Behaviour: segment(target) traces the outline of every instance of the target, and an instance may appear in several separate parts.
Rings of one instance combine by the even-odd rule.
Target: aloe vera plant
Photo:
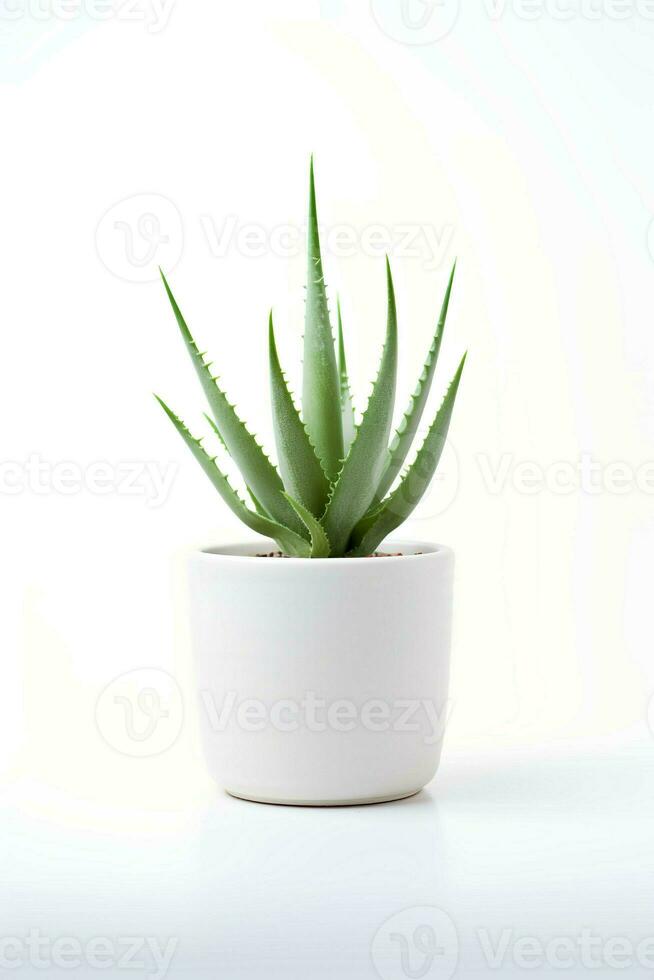
[[[386,335],[378,371],[365,412],[356,424],[347,370],[340,303],[337,308],[338,342],[335,346],[326,293],[319,236],[313,165],[310,170],[307,291],[304,340],[302,411],[298,410],[281,366],[276,345],[272,314],[269,320],[269,364],[272,411],[278,466],[273,464],[228,399],[204,354],[199,350],[162,271],[162,279],[183,340],[199,378],[212,415],[205,416],[212,430],[241,472],[251,502],[250,506],[232,486],[200,439],[194,437],[178,416],[156,395],[158,402],[227,505],[252,530],[275,540],[284,554],[305,558],[358,557],[372,555],[383,539],[409,516],[430,484],[442,453],[465,360],[464,355],[413,462],[402,472],[424,412],[436,368],[456,269],[452,269],[435,332],[420,378],[396,431],[391,437],[396,388],[397,358],[397,321],[395,297],[390,265],[386,260],[387,309]]]

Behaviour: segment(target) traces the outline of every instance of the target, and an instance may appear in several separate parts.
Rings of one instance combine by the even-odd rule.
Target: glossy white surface
[[[621,970],[609,964],[620,938],[635,945],[654,934],[651,912],[654,895],[654,766],[651,740],[644,737],[528,750],[445,752],[439,774],[426,791],[406,801],[378,806],[322,810],[255,805],[197,789],[194,798],[175,800],[174,790],[166,808],[107,808],[32,782],[10,788],[0,818],[4,852],[0,885],[3,936],[22,936],[32,927],[51,937],[156,937],[158,941],[177,940],[168,978],[226,977],[230,980],[300,980],[336,976],[350,980],[380,976],[401,980],[426,962],[415,945],[415,927],[433,923],[439,951],[425,977],[581,975],[642,977],[648,972],[636,964]],[[530,936],[552,955],[561,955],[566,937],[578,944],[576,968],[563,971],[547,965],[531,971],[515,963]],[[102,971],[52,968],[46,976],[154,976],[154,969],[130,972],[112,966]],[[493,948],[511,931],[501,969],[493,968],[484,954],[484,941]],[[584,929],[590,930],[591,953],[599,967],[583,968],[579,943]],[[401,971],[402,934],[411,953],[408,973]],[[28,965],[14,976],[43,976],[43,971]],[[413,910],[378,933],[386,921],[406,909]]]

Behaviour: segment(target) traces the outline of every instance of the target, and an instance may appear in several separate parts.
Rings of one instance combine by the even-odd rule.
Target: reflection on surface
[[[23,937],[33,928],[43,937],[76,937],[83,948],[96,937],[150,937],[161,945],[176,940],[168,977],[210,976],[219,968],[228,978],[398,977],[411,976],[524,975],[524,949],[546,974],[558,958],[591,956],[595,976],[611,975],[612,940],[622,936],[633,942],[632,959],[636,969],[637,943],[652,932],[649,916],[653,894],[651,829],[654,806],[651,754],[646,747],[607,754],[598,749],[583,756],[529,752],[446,756],[437,779],[417,797],[383,805],[316,809],[251,804],[218,793],[208,802],[178,810],[133,813],[123,810],[112,831],[108,819],[64,820],[30,806],[15,792],[2,817],[2,837],[9,842],[0,884],[4,937]],[[115,963],[102,971],[107,978],[126,975]],[[28,962],[18,976],[44,975]],[[49,976],[70,976],[70,968],[54,966]],[[154,960],[142,975],[157,975]]]

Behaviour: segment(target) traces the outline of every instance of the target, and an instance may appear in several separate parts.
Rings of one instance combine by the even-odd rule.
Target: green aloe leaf
[[[337,301],[338,330],[338,365],[342,422],[344,451],[347,454],[353,441],[355,433],[355,418],[347,367],[343,332],[340,301]]]
[[[310,191],[308,225],[308,264],[304,338],[302,411],[308,433],[330,481],[334,480],[338,473],[344,454],[340,406],[339,383],[333,337],[327,302],[319,237],[313,163],[312,158],[310,168]]]
[[[327,558],[330,554],[330,543],[324,529],[320,523],[309,510],[298,501],[288,494],[284,494],[287,500],[297,513],[306,526],[311,538],[311,558]]]
[[[252,491],[250,487],[246,483],[247,492],[251,499],[257,513],[265,517],[270,518],[270,516]],[[206,413],[203,413],[206,420],[214,432],[217,436],[226,452],[228,453],[228,449],[215,421],[211,416]]]
[[[332,546],[332,554],[337,555],[344,554],[352,529],[368,509],[373,499],[387,459],[387,448],[392,421],[397,373],[397,320],[395,298],[390,265],[387,258],[386,262],[387,274],[388,308],[386,337],[379,370],[367,407],[337,481],[322,521]]]
[[[240,520],[257,533],[273,538],[284,552],[299,557],[310,557],[311,549],[305,538],[297,534],[291,529],[250,510],[240,498],[216,464],[215,459],[208,454],[199,440],[192,435],[182,421],[166,404],[159,396],[155,397],[193,455],[225,502]]]
[[[421,421],[431,388],[440,350],[456,266],[456,261],[452,268],[433,339],[416,388],[410,399],[409,404],[389,446],[390,457],[377,490],[376,498],[380,501],[384,498],[403,466]]]
[[[466,357],[464,354],[434,420],[412,464],[408,469],[399,485],[377,511],[377,516],[365,532],[362,538],[349,553],[353,557],[361,557],[373,553],[383,539],[404,521],[415,508],[425,492],[435,472],[443,450]]]
[[[314,450],[304,425],[296,408],[280,365],[275,339],[272,312],[269,321],[269,354],[271,395],[274,431],[279,467],[285,489],[290,496],[304,505],[318,518],[324,511],[329,494],[330,484]]]
[[[270,517],[265,510],[252,491],[248,486],[247,491],[250,498],[257,514],[263,517],[270,519]]]
[[[230,455],[239,468],[245,481],[266,510],[275,520],[303,535],[305,531],[304,526],[283,496],[283,483],[278,473],[255,438],[240,419],[210,371],[210,364],[205,361],[185,321],[164,275],[160,273],[182,336],[217,424],[221,437]]]

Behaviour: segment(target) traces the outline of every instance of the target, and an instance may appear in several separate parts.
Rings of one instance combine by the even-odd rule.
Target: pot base
[[[293,800],[261,797],[225,788],[226,793],[235,798],[251,802],[286,806],[309,807],[334,807],[366,805],[391,802],[409,798],[421,792],[423,786],[401,794],[379,797],[321,801],[309,800]]]

